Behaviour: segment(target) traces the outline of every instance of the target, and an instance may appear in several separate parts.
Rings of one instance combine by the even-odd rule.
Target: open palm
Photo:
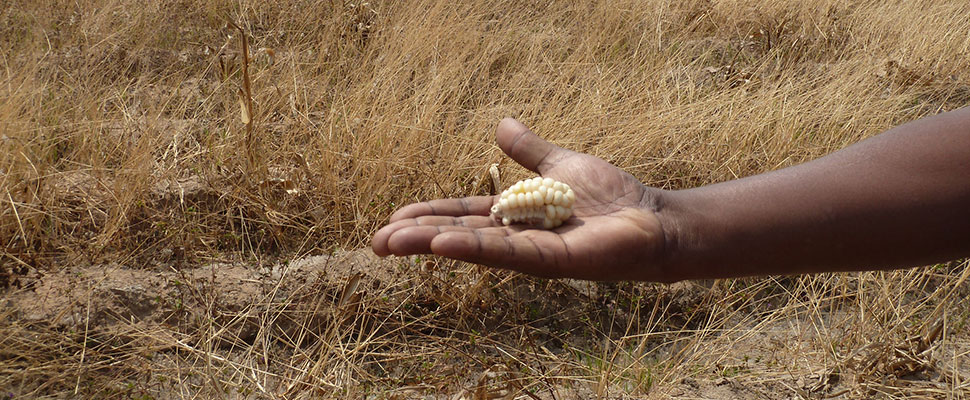
[[[556,229],[546,230],[514,225],[505,227],[488,216],[490,207],[496,202],[496,196],[478,196],[455,199],[442,199],[408,205],[393,214],[390,223],[374,235],[372,246],[376,254],[383,256],[431,253],[451,258],[547,277],[565,277],[598,280],[623,280],[628,279],[666,281],[660,267],[664,245],[664,236],[660,221],[655,211],[659,209],[657,189],[646,187],[631,175],[596,157],[567,150],[543,140],[513,119],[504,119],[496,131],[496,139],[501,149],[519,164],[546,177],[569,184],[576,194],[573,217]]]

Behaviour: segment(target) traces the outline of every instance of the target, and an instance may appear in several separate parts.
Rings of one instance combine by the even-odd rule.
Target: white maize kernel
[[[502,192],[498,201],[491,209],[491,216],[504,225],[519,223],[550,229],[560,226],[572,216],[572,207],[575,201],[575,193],[568,185],[549,178],[537,177],[520,181]]]

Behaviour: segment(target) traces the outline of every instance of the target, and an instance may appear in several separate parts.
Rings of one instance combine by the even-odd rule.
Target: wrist
[[[688,244],[695,235],[691,233],[695,230],[694,225],[696,217],[689,214],[690,207],[684,206],[688,199],[683,192],[664,190],[647,187],[644,199],[641,203],[643,208],[653,213],[659,222],[661,230],[661,246],[660,256],[655,260],[656,264],[644,266],[646,269],[655,271],[651,280],[667,283],[671,283],[683,280],[702,278],[701,274],[687,262]]]

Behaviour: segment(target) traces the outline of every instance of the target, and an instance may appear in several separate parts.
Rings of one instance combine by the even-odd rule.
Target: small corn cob
[[[535,177],[535,178],[519,181],[501,193],[499,200],[491,209],[491,216],[505,225],[509,225],[513,223],[524,223],[547,229],[558,227],[572,215],[572,207],[575,201],[575,192],[566,184],[549,178]]]

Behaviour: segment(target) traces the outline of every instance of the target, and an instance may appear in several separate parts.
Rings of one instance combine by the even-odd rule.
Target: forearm
[[[680,191],[664,192],[657,214],[664,225],[667,258],[665,268],[679,279],[721,277],[887,268],[921,265],[970,255],[970,107],[906,124],[822,158],[789,168],[733,181]]]

